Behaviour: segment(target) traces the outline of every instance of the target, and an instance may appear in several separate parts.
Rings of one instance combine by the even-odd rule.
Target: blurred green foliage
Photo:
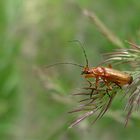
[[[86,64],[82,53],[77,44],[69,43],[70,40],[77,39],[85,43],[85,46],[91,66],[95,66],[102,61],[102,53],[111,51],[117,47],[112,44],[102,35],[98,31],[97,27],[90,22],[89,19],[82,14],[78,7],[92,10],[97,14],[104,24],[112,30],[122,41],[126,40],[133,40],[139,43],[140,31],[140,20],[139,16],[140,2],[136,0],[119,0],[115,1],[107,0],[93,1],[79,0],[75,1],[69,0],[58,0],[54,1],[48,0],[1,0],[0,3],[0,81],[0,139],[3,140],[71,140],[88,140],[92,139],[103,140],[125,140],[139,139],[140,136],[139,131],[140,121],[139,116],[135,114],[128,127],[124,128],[121,122],[123,111],[119,108],[123,108],[119,99],[113,103],[114,109],[112,108],[113,111],[108,113],[105,117],[89,129],[90,124],[88,120],[86,120],[76,127],[71,129],[67,129],[69,124],[77,115],[69,115],[67,112],[77,105],[75,99],[75,98],[70,95],[85,84],[80,75],[80,69],[72,66],[63,65],[48,69],[42,68],[46,65],[58,62],[75,62],[81,64]]]

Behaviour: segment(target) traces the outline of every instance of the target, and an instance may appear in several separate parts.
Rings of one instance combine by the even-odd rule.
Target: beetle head
[[[90,74],[90,70],[89,67],[84,67],[84,68],[81,73],[81,75],[88,74]]]

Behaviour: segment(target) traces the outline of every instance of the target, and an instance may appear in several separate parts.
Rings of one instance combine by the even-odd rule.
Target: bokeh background
[[[77,91],[84,86],[84,81],[80,74],[82,69],[69,65],[60,65],[49,69],[45,69],[45,66],[58,62],[75,62],[83,65],[85,64],[85,60],[81,51],[77,44],[68,42],[75,39],[80,41],[84,44],[91,66],[95,66],[103,60],[102,53],[114,51],[113,50],[118,47],[109,41],[100,33],[98,28],[84,15],[80,9],[86,8],[96,13],[100,20],[123,42],[126,40],[134,40],[138,45],[140,34],[140,1],[136,0],[118,0],[114,1],[110,0],[76,0],[78,1],[70,0],[1,0],[0,3],[0,140],[92,140],[140,140],[140,135],[139,131],[140,125],[140,117],[139,113],[134,113],[130,122],[126,129],[124,125],[125,116],[123,102],[119,99],[123,96],[118,94],[118,99],[116,98],[110,111],[100,120],[91,127],[90,122],[93,118],[87,119],[72,129],[68,129],[70,122],[80,115],[66,113],[78,105],[76,97],[73,97],[71,94]],[[125,69],[125,66],[118,68],[121,69]]]

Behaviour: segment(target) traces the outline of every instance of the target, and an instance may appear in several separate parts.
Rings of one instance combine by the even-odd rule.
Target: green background
[[[98,121],[92,126],[90,125],[93,118],[91,116],[89,121],[88,119],[82,122],[77,126],[71,129],[68,129],[70,122],[76,118],[80,114],[70,114],[66,113],[78,105],[76,97],[71,96],[72,93],[78,92],[80,88],[84,87],[84,81],[80,74],[82,69],[69,65],[60,65],[49,69],[45,69],[44,66],[58,62],[74,62],[80,64],[85,65],[85,61],[82,53],[77,44],[68,42],[75,39],[77,39],[83,43],[90,62],[90,66],[95,66],[103,60],[102,53],[113,51],[117,47],[108,41],[99,31],[95,25],[90,22],[88,18],[83,15],[79,8],[85,8],[95,12],[102,22],[124,42],[124,40],[132,40],[140,43],[139,39],[140,37],[140,2],[137,0],[91,0],[93,1],[85,0],[9,0],[1,0],[0,3],[0,140],[92,140],[140,140],[140,135],[139,131],[140,125],[139,113],[134,113],[132,118],[127,128],[124,128],[125,115],[124,110],[124,102],[119,100],[123,95],[118,95],[114,102],[112,108],[102,119]],[[125,69],[125,67],[120,67],[120,69]]]

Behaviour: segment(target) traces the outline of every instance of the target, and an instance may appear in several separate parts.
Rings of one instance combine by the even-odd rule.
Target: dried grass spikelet
[[[138,68],[139,65],[140,67],[140,46],[137,45],[133,43],[127,41],[131,46],[131,48],[116,49],[114,52],[109,53],[105,53],[104,55],[106,59],[103,63],[113,63],[111,64],[116,65],[126,63],[130,64],[133,67]]]
[[[131,46],[131,48],[118,49],[114,52],[105,54],[106,59],[103,63],[107,64],[107,63],[115,65],[126,63],[128,63],[132,68],[133,66],[133,71],[128,71],[126,72],[133,76],[133,82],[129,85],[122,89],[115,84],[113,83],[111,83],[112,89],[107,91],[107,89],[106,85],[102,82],[101,81],[98,89],[93,88],[95,87],[93,83],[92,87],[86,87],[84,92],[73,94],[76,95],[81,96],[84,98],[78,102],[80,102],[80,106],[69,113],[79,112],[83,113],[81,116],[71,123],[70,128],[78,124],[82,121],[90,116],[95,115],[96,115],[95,119],[93,120],[92,124],[94,123],[103,116],[110,107],[113,100],[117,93],[121,92],[120,91],[124,93],[124,94],[127,99],[127,103],[126,107],[127,113],[126,117],[125,126],[126,126],[131,115],[134,110],[138,109],[138,108],[140,104],[140,67],[139,69],[140,63],[140,47],[134,44],[135,43],[128,42]]]
[[[104,115],[111,105],[112,102],[116,94],[119,87],[114,84],[112,84],[114,90],[107,91],[106,89],[106,85],[104,83],[100,88],[96,89],[93,87],[88,87],[84,88],[85,90],[85,92],[73,94],[76,95],[81,96],[84,98],[79,101],[80,102],[80,106],[78,108],[71,111],[68,113],[82,112],[83,114],[78,118],[74,121],[72,122],[69,128],[70,128],[78,124],[85,119],[90,116],[95,114],[96,116],[92,123],[92,124],[94,123]]]
[[[126,91],[125,94],[126,95],[128,96],[128,101],[126,105],[125,110],[127,110],[127,114],[125,124],[126,127],[128,123],[128,122],[133,111],[135,111],[139,109],[140,101],[140,76],[139,76],[135,78],[133,82]]]
[[[120,49],[119,49],[112,53],[106,53],[105,56],[107,59],[103,62],[106,63],[113,63],[115,65],[127,63],[128,64],[133,68],[133,71],[126,71],[133,76],[133,80],[132,84],[128,85],[127,90],[124,90],[125,97],[126,95],[128,100],[126,105],[125,110],[127,110],[126,120],[125,122],[125,126],[127,125],[130,117],[133,111],[138,110],[138,108],[140,104],[140,46],[137,45],[133,43],[127,41],[127,43],[131,46],[130,48]]]

